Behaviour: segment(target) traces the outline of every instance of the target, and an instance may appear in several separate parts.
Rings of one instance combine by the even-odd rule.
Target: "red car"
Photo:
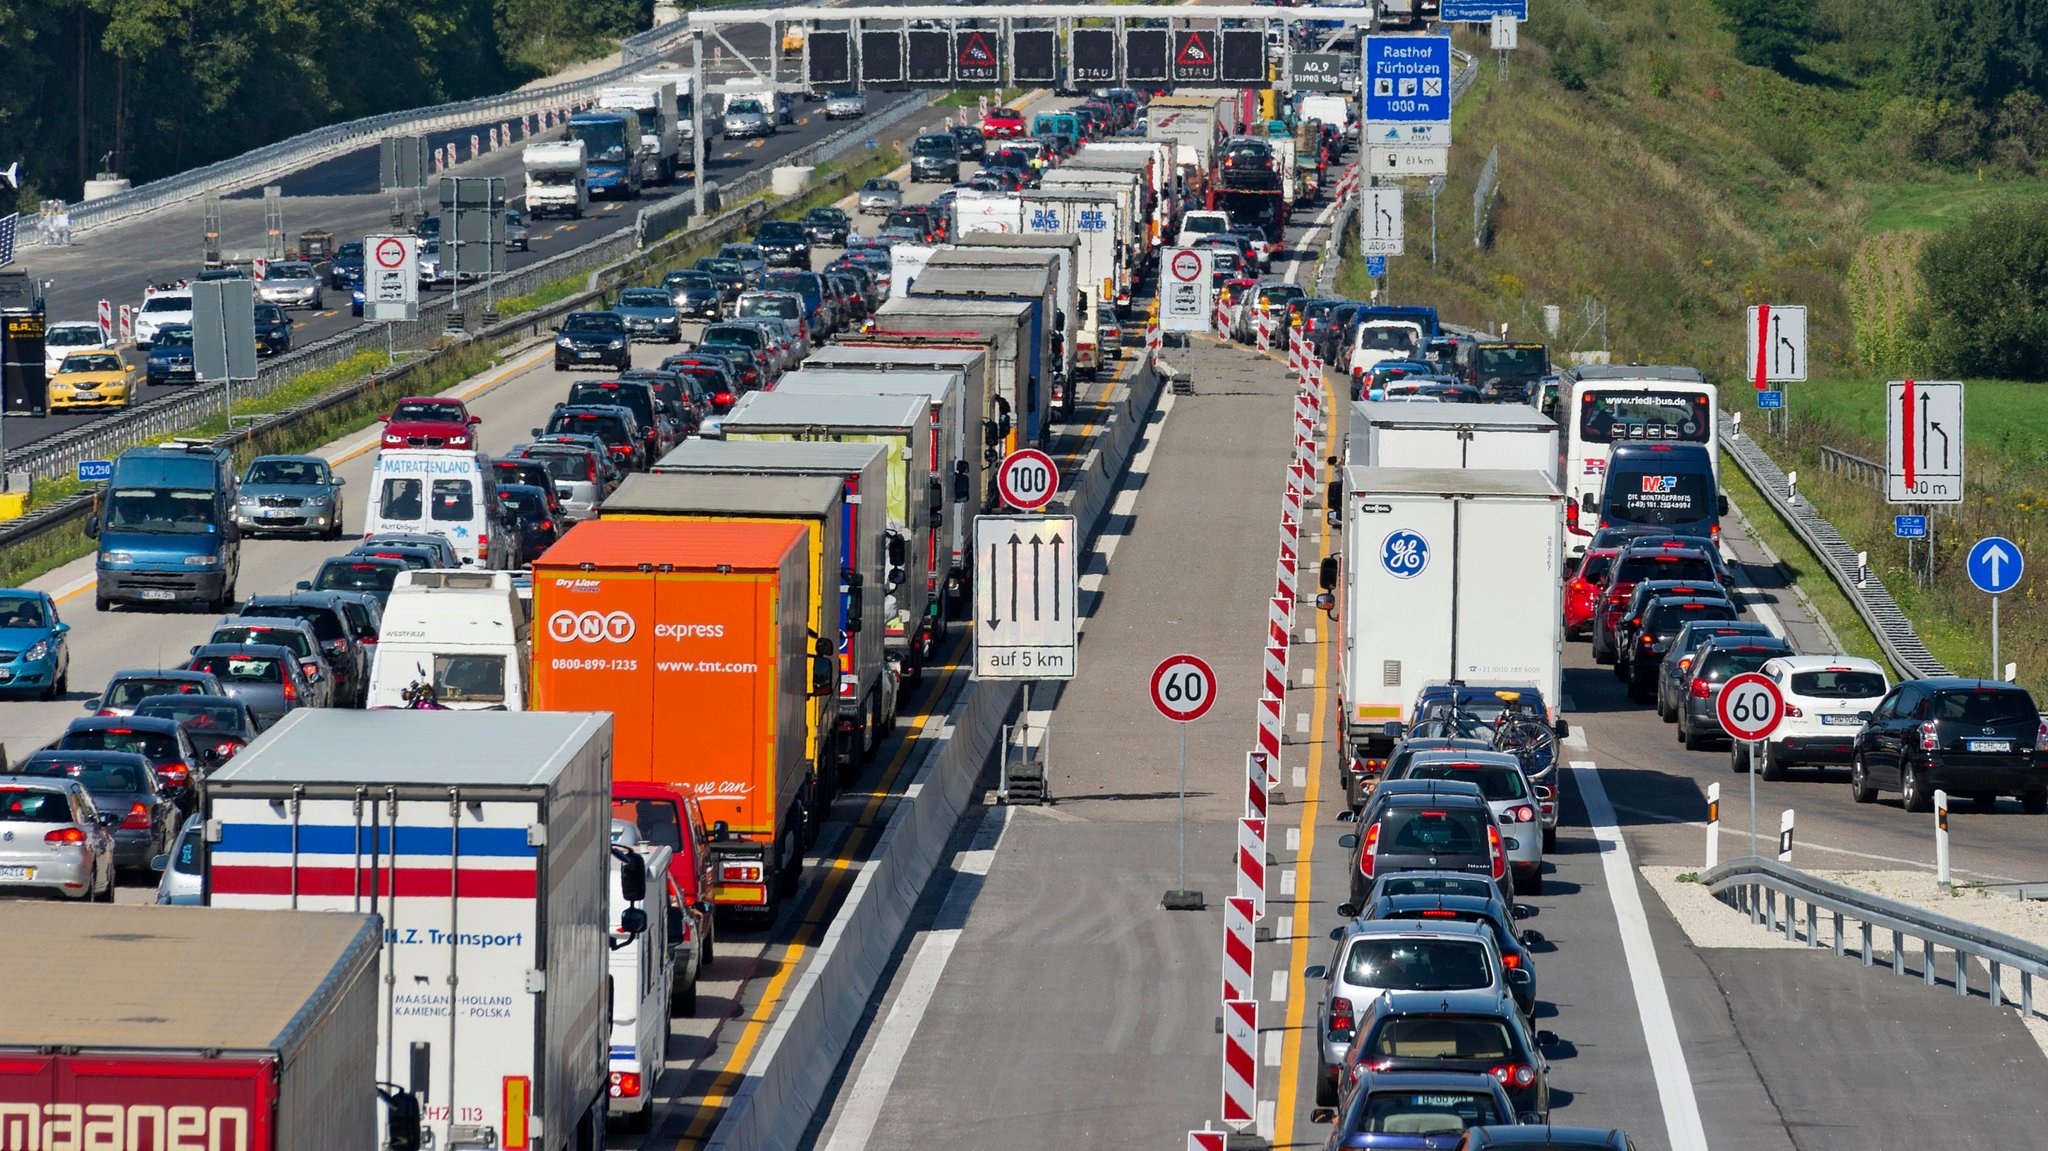
[[[1612,562],[1620,551],[1617,547],[1587,550],[1577,570],[1567,581],[1564,594],[1564,629],[1568,638],[1591,633],[1598,599]]]
[[[669,876],[674,892],[673,900],[685,923],[684,940],[697,944],[697,969],[700,973],[712,961],[715,947],[715,923],[712,904],[714,873],[709,848],[710,836],[696,798],[662,784],[615,780],[612,789],[612,819],[637,826],[642,842],[667,847],[672,851]]]
[[[385,426],[381,441],[383,448],[436,448],[471,449],[475,447],[474,426],[481,422],[480,417],[470,414],[461,400],[437,397],[409,397],[400,400],[383,419]]]
[[[1021,112],[1015,109],[1004,107],[993,109],[986,114],[981,125],[983,137],[993,139],[998,138],[1005,139],[1025,137],[1027,134],[1025,118]]]

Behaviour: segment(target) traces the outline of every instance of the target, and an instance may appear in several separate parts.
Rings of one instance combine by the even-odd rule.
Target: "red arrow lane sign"
[[[1769,390],[1766,365],[1770,346],[1769,335],[1770,305],[1758,305],[1757,310],[1756,361],[1753,367],[1754,386],[1757,391]]]
[[[1915,459],[1916,455],[1915,432],[1915,385],[1913,380],[1906,379],[1901,394],[1902,421],[1903,477],[1905,490],[1909,493],[1915,491]]]

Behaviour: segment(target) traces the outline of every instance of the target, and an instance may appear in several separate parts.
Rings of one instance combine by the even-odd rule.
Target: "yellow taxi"
[[[86,408],[125,408],[131,405],[139,379],[139,372],[116,351],[100,349],[73,351],[61,360],[54,375],[48,380],[49,406],[51,411]]]

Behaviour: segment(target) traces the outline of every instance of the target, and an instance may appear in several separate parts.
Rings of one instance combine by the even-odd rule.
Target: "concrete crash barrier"
[[[768,1151],[798,1146],[825,1097],[839,1065],[892,958],[920,896],[935,871],[963,811],[978,790],[1006,722],[1012,715],[1021,692],[1013,681],[970,681],[945,717],[952,733],[921,754],[916,774],[892,814],[873,858],[862,865],[844,902],[755,1056],[708,1145],[712,1151]],[[1092,538],[1099,528],[1141,435],[1149,428],[1161,381],[1147,359],[1117,392],[1094,444],[1083,458],[1077,482],[1048,510],[1076,516],[1083,538]]]

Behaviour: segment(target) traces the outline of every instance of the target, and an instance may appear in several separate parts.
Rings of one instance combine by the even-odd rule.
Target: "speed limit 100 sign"
[[[1775,683],[1767,677],[1757,673],[1744,673],[1729,679],[1721,690],[1717,703],[1718,718],[1725,731],[1735,740],[1756,741],[1766,739],[1776,730],[1783,716],[1785,705],[1780,691]]]
[[[1050,455],[1036,449],[1024,448],[1010,453],[1000,464],[997,479],[999,495],[1009,505],[1022,511],[1036,511],[1050,503],[1059,489],[1059,472]]]
[[[1150,691],[1153,704],[1166,717],[1177,722],[1191,722],[1206,713],[1214,703],[1216,682],[1212,668],[1199,658],[1188,654],[1179,654],[1169,657],[1158,665],[1151,678]]]

